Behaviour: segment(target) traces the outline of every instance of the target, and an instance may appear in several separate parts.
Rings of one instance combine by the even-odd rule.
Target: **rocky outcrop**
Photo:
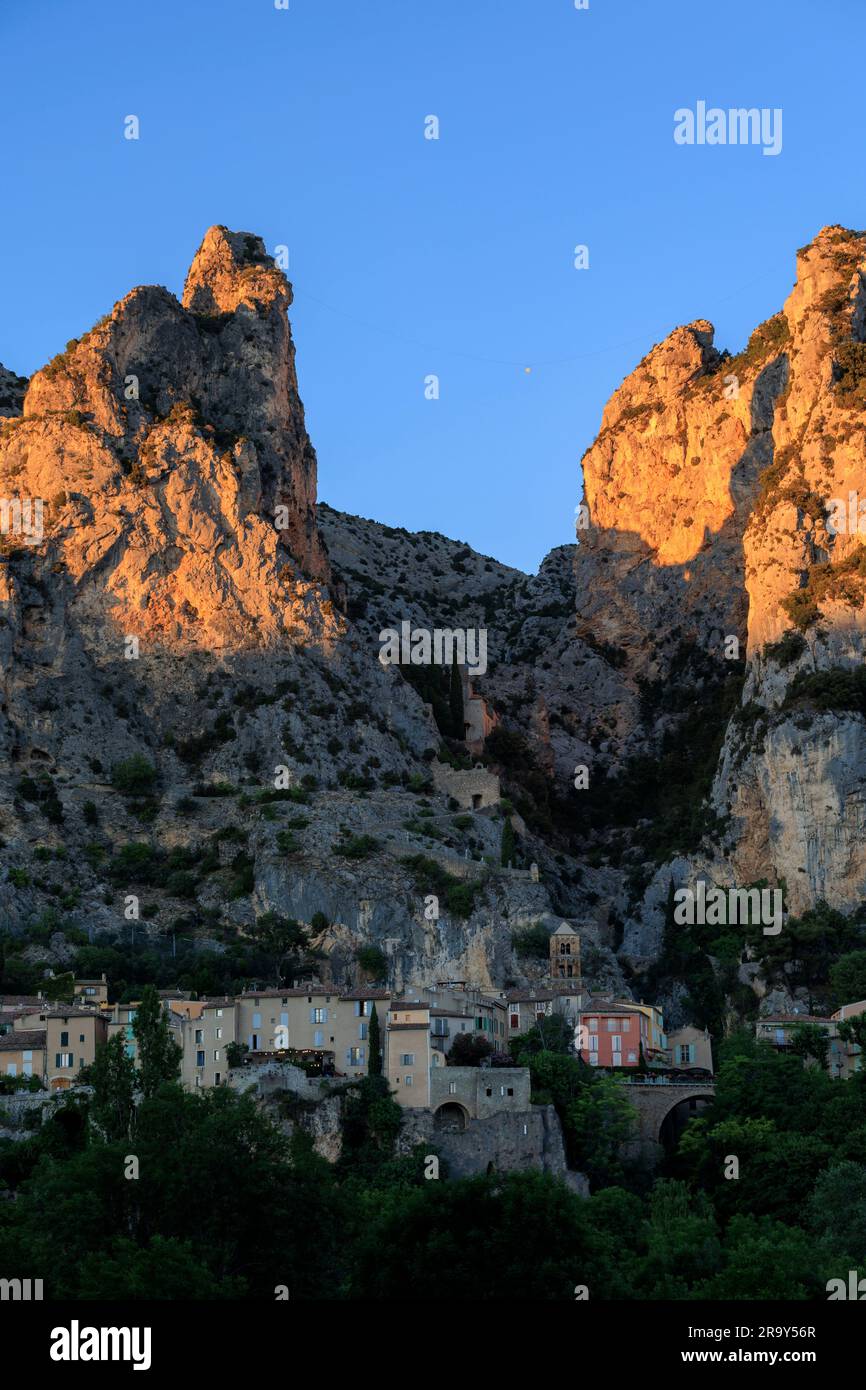
[[[116,650],[127,635],[161,648],[235,651],[301,640],[333,641],[342,629],[340,619],[316,582],[327,579],[327,563],[315,524],[315,456],[305,429],[286,311],[291,289],[257,237],[211,227],[190,269],[182,304],[161,287],[132,290],[101,322],[31,379],[20,418],[0,443],[0,483],[8,495],[43,500],[46,533],[44,561],[67,593],[71,617],[90,638]]]
[[[0,363],[0,417],[16,417],[21,414],[27,386],[27,377],[21,377],[5,368]]]

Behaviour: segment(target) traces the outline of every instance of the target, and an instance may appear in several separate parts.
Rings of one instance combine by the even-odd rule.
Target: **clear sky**
[[[137,283],[161,283],[180,294],[186,268],[206,228],[217,221],[289,247],[299,382],[319,463],[319,496],[333,505],[395,525],[440,531],[531,571],[550,547],[572,540],[582,453],[597,431],[604,401],[646,350],[679,323],[706,316],[716,324],[716,344],[737,351],[755,325],[779,308],[793,281],[795,250],[828,223],[866,227],[866,105],[863,100],[865,0],[595,0],[582,12],[569,0],[290,0],[286,11],[258,0],[0,0],[2,163],[0,234],[0,362],[29,375]],[[709,106],[783,108],[783,151],[767,157],[759,146],[678,146],[673,139],[675,110]],[[124,117],[139,116],[140,140],[124,140]],[[573,268],[577,244],[589,247],[589,270]],[[439,376],[440,399],[425,400],[424,379]],[[423,138],[430,114],[440,121],[438,141]]]

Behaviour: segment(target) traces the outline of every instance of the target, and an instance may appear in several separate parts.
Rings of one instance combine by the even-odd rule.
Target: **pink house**
[[[650,1054],[647,1014],[639,1009],[616,1004],[598,1003],[580,1011],[579,1053],[583,1060],[592,1066],[608,1067],[637,1068],[640,1062],[641,1045],[647,1058]]]

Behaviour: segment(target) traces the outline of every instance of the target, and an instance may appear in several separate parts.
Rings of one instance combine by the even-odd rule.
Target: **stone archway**
[[[653,1164],[661,1158],[665,1148],[675,1143],[687,1121],[713,1100],[715,1088],[712,1081],[694,1083],[629,1079],[625,1084],[626,1095],[637,1111],[637,1129],[631,1140],[627,1142],[626,1151],[630,1156],[641,1156]]]
[[[702,1095],[690,1095],[673,1102],[658,1123],[658,1141],[667,1152],[675,1149],[680,1136],[691,1118],[697,1116],[712,1101],[712,1096]]]
[[[460,1133],[466,1130],[469,1119],[469,1114],[465,1107],[458,1102],[448,1101],[439,1106],[434,1113],[434,1128],[441,1132]]]

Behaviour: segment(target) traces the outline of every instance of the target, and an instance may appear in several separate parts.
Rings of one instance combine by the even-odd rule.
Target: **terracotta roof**
[[[636,1012],[643,1013],[642,1009],[636,1004],[629,1005],[621,1004],[595,1004],[591,1002],[579,1011],[581,1016],[631,1014]]]
[[[38,996],[14,995],[8,995],[0,996],[0,1009],[4,1010],[20,1006],[41,1007],[46,1001]]]
[[[546,1002],[550,1001],[554,998],[554,994],[548,990],[513,989],[506,992],[506,999],[509,1003],[516,1002]]]
[[[45,1048],[46,1034],[45,1030],[23,1030],[18,1032],[14,1032],[0,1036],[0,1051],[10,1051],[31,1050],[35,1048]]]
[[[55,1006],[46,1010],[46,1017],[54,1019],[63,1018],[83,1018],[104,1020],[105,1016],[100,1012],[96,1010],[90,1010],[80,1009],[72,1007],[68,1008],[58,1007]]]
[[[429,1028],[429,1023],[416,1023],[394,1024],[390,1024],[390,1031],[407,1030],[417,1031],[420,1030],[425,1030]]]

